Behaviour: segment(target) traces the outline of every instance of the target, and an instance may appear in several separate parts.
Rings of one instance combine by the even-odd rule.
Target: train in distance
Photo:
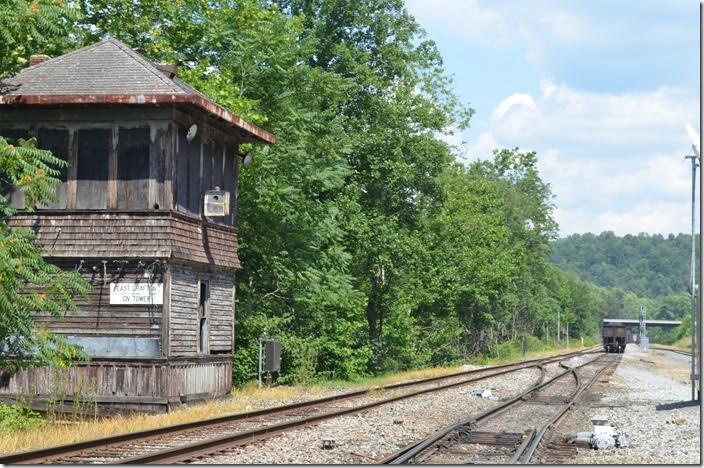
[[[603,343],[605,352],[610,353],[623,353],[626,345],[627,331],[626,326],[620,323],[603,323],[602,333]]]

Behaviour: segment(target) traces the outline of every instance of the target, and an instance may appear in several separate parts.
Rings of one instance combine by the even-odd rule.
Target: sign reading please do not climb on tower
[[[112,283],[110,286],[110,304],[123,305],[163,305],[163,283]]]

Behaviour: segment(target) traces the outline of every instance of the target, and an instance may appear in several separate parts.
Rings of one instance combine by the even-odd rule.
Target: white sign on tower
[[[112,283],[110,289],[110,304],[129,305],[163,305],[163,283]]]

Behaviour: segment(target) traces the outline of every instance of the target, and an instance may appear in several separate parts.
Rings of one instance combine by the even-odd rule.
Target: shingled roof
[[[52,106],[59,105],[170,105],[183,104],[193,106],[236,127],[245,141],[264,143],[275,143],[274,135],[242,119],[208,98],[176,77],[171,77],[125,44],[115,39],[108,39],[24,69],[15,76],[4,81],[11,91],[0,97],[0,105]]]

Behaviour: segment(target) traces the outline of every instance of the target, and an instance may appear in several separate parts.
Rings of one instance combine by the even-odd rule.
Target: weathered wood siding
[[[172,400],[177,397],[184,402],[199,400],[210,397],[224,395],[230,392],[232,388],[232,374],[231,355],[224,356],[213,356],[202,362],[172,362],[168,376],[169,392]]]
[[[199,295],[199,281],[207,281],[209,286],[208,317],[208,338],[209,348],[208,352],[212,354],[232,352],[234,311],[233,295],[234,287],[234,276],[220,273],[208,272],[200,272],[184,266],[171,265],[171,278],[170,329],[169,333],[170,355],[197,355],[196,341],[198,328],[197,311]]]
[[[82,209],[104,209],[108,207],[108,170],[111,141],[111,129],[81,129],[73,134],[77,141],[77,155],[71,162],[76,169],[75,208]]]
[[[48,400],[72,402],[77,395],[83,401],[93,401],[105,408],[120,410],[166,411],[186,402],[203,400],[227,395],[232,389],[231,355],[194,357],[187,359],[98,359],[66,369],[44,367],[15,373],[10,377],[6,375],[0,376],[0,399],[9,400],[21,395],[26,400],[44,403]]]
[[[235,309],[234,298],[234,275],[211,274],[209,282],[210,288],[210,299],[209,303],[210,311],[210,319],[209,344],[211,353],[231,353],[234,339],[233,334],[233,329]]]
[[[131,212],[57,212],[48,213],[18,214],[9,219],[10,226],[30,228],[36,232],[38,241],[47,248],[47,256],[54,258],[101,258],[105,259],[136,258],[171,258],[230,268],[238,268],[240,264],[237,254],[237,229],[219,224],[209,223],[176,213],[165,211]]]
[[[137,128],[133,129],[119,128],[117,175],[117,209],[140,209],[149,208],[150,156],[150,128]]]
[[[68,130],[62,129],[39,129],[37,147],[51,151],[54,156],[68,162],[69,158],[69,150],[70,136]],[[65,209],[67,205],[67,192],[68,166],[60,169],[59,179],[63,182],[55,188],[55,193],[58,200],[39,207],[41,208],[56,209]]]
[[[32,229],[45,249],[45,257],[65,270],[78,270],[94,287],[86,299],[78,299],[79,312],[70,313],[61,321],[41,312],[34,314],[37,322],[97,351],[92,362],[66,370],[59,376],[50,369],[35,369],[0,378],[0,400],[17,395],[35,396],[35,401],[49,401],[59,388],[69,401],[73,393],[88,391],[102,407],[159,411],[186,402],[226,395],[231,389],[234,328],[234,270],[240,267],[237,251],[236,197],[240,136],[233,135],[230,126],[182,108],[133,109],[119,106],[107,109],[0,109],[0,134],[10,137],[38,137],[38,145],[70,163],[60,174],[62,182],[57,191],[58,199],[33,213],[21,212],[8,220],[10,226]],[[152,281],[164,283],[164,304],[157,306],[110,305],[110,284],[144,282],[144,267],[156,260],[165,261]],[[231,192],[231,214],[224,218],[204,219],[201,215],[202,194],[217,187]],[[199,332],[198,305],[201,281],[207,282],[207,346],[199,353],[196,341]],[[0,186],[14,208],[24,208],[24,195],[12,187]],[[184,135],[193,123],[197,125],[197,136],[189,143]]]
[[[45,325],[57,333],[76,336],[114,336],[147,337],[160,338],[161,332],[163,306],[117,305],[110,305],[110,284],[115,283],[143,283],[147,281],[144,277],[145,267],[141,267],[135,262],[129,262],[124,265],[110,261],[105,264],[106,277],[104,273],[102,261],[88,261],[83,264],[80,272],[82,277],[91,283],[92,288],[85,299],[80,298],[76,301],[79,311],[67,313],[63,319],[56,318],[45,312],[33,313],[34,318],[37,323]],[[69,271],[79,269],[80,261],[64,262],[55,263],[61,268]],[[164,273],[160,271],[153,276],[153,283],[164,283]]]
[[[0,393],[20,393],[30,395],[40,395],[63,394],[69,397],[78,392],[88,396],[118,396],[167,397],[168,382],[164,382],[163,369],[166,361],[160,360],[129,361],[121,360],[105,360],[97,359],[91,362],[63,369],[44,367],[18,372],[7,381],[0,383]]]
[[[196,355],[196,340],[198,324],[197,320],[198,292],[198,277],[194,271],[186,268],[171,268],[171,300],[170,305],[169,356],[186,355]]]

